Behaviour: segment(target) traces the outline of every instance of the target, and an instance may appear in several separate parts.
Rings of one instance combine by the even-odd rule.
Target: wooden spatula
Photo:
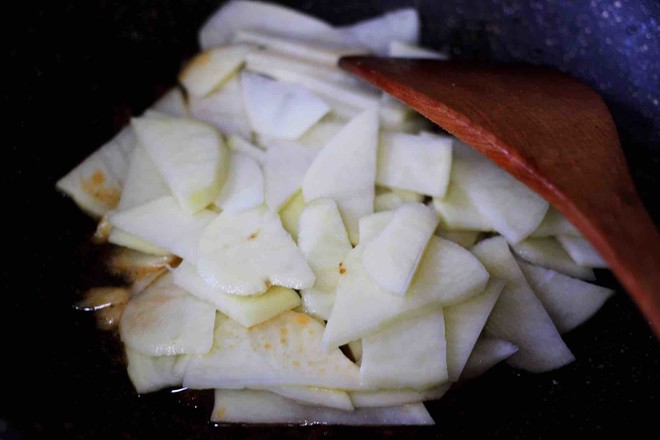
[[[637,194],[626,164],[612,117],[600,96],[583,83],[554,70],[533,66],[502,66],[452,61],[422,60],[363,57],[346,57],[340,60],[340,66],[397,98],[488,157],[545,198],[568,218],[596,248],[634,299],[656,333],[660,337],[660,236]]]

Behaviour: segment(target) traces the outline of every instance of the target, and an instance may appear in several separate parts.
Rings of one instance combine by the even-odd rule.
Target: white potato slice
[[[276,51],[265,49],[247,55],[245,68],[250,71],[262,74],[268,76],[277,77],[279,72],[295,72],[302,75],[319,79],[339,85],[344,85],[350,87],[364,87],[364,83],[362,83],[356,78],[334,66],[327,66],[315,62],[302,59]]]
[[[241,77],[241,83],[245,107],[253,130],[259,133],[276,138],[293,140],[298,138],[328,112],[330,108],[322,99],[302,86],[280,82],[266,77],[248,72],[242,72]]]
[[[409,388],[425,389],[446,382],[448,378],[444,319],[442,309],[420,316],[415,316],[395,322],[367,336],[362,339],[363,352],[360,369],[360,377],[368,387],[386,389]]]
[[[264,74],[277,80],[302,86],[319,95],[336,111],[343,116],[352,116],[357,111],[369,109],[377,109],[382,105],[381,98],[382,94],[377,90],[367,87],[362,83],[356,82],[352,83],[344,80],[329,79],[332,75],[326,70],[316,71],[312,69],[297,68],[293,66],[286,68],[277,64],[266,65],[263,63],[251,60],[259,58],[253,56],[248,58],[247,69],[255,72]],[[410,110],[404,111],[398,106],[394,110],[391,106],[386,110],[393,113],[385,115],[392,119],[399,120],[409,115]],[[318,66],[322,68],[328,66]]]
[[[206,226],[200,237],[198,250],[197,271],[207,283],[214,288],[236,295],[253,295],[262,293],[274,285],[296,289],[302,289],[310,287],[314,284],[315,276],[298,247],[283,227],[278,215],[263,206],[236,214],[224,212]]]
[[[283,227],[297,243],[298,238],[299,224],[299,219],[305,207],[305,203],[302,191],[298,191],[294,196],[290,198],[288,202],[280,209],[279,214]]]
[[[336,293],[335,303],[325,331],[323,341],[326,347],[337,347],[374,332],[394,321],[421,311],[458,303],[482,292],[488,280],[488,273],[481,263],[466,250],[456,244],[436,237],[432,237],[415,276],[406,295],[401,297],[390,294],[373,281],[362,265],[361,246],[352,250],[343,262],[345,272],[340,276]]]
[[[241,137],[237,135],[231,134],[227,139],[227,146],[233,151],[250,157],[257,161],[260,165],[265,163],[266,157],[266,152],[261,148],[248,141]]]
[[[474,245],[477,241],[479,237],[480,233],[479,231],[447,231],[439,228],[436,232],[438,236],[451,241],[458,244],[463,247],[468,248]]]
[[[547,237],[545,238],[529,238],[511,246],[516,255],[526,261],[541,266],[575,277],[587,280],[595,280],[595,275],[592,269],[587,267],[581,266],[574,262],[555,238]]]
[[[316,157],[310,166],[302,182],[303,196],[307,202],[320,198],[331,198],[337,203],[352,243],[358,243],[358,219],[372,213],[375,194],[376,159],[378,142],[378,117],[375,111],[365,111],[353,119],[337,133]]]
[[[239,153],[231,153],[230,166],[227,177],[215,202],[215,205],[227,212],[237,213],[262,205],[264,200],[264,179],[262,170],[258,162],[250,156]]]
[[[131,123],[139,140],[149,154],[169,188],[183,209],[192,213],[198,212],[215,200],[227,175],[229,164],[229,152],[218,132],[208,124],[191,119],[177,118],[133,118]]]
[[[444,229],[451,231],[490,231],[494,230],[491,224],[479,211],[472,201],[459,186],[450,181],[445,198],[433,198],[433,207],[439,215],[441,224]]]
[[[336,204],[332,199],[318,199],[311,202],[306,206],[299,219],[298,245],[317,278],[312,287],[301,291],[303,311],[327,321],[331,311],[340,270],[340,264],[352,247]]]
[[[171,255],[164,255],[160,256],[148,254],[129,249],[119,248],[113,250],[107,264],[111,272],[122,276],[130,282],[150,272],[158,272],[162,269],[165,269],[176,263],[177,258]]]
[[[502,339],[486,337],[482,337],[477,341],[461,375],[462,380],[476,377],[481,375],[500,362],[508,358],[517,352],[518,348],[510,342]]]
[[[313,162],[316,152],[300,145],[284,142],[270,144],[267,150],[265,161],[263,165],[265,181],[265,200],[268,207],[274,211],[278,211],[300,190],[305,176]]]
[[[248,335],[249,329],[221,313],[217,313],[216,317],[212,348],[205,354],[192,357],[184,373],[183,385],[188,388],[195,389],[226,388],[241,389],[249,385],[276,385],[272,383],[274,374],[269,366],[264,363],[259,354],[253,348]]]
[[[392,218],[380,233],[370,241],[365,243],[362,255],[362,262],[366,271],[376,283],[389,292],[399,296],[405,295],[415,274],[425,249],[438,224],[438,219],[433,210],[420,203],[406,203],[393,212]]]
[[[416,9],[412,8],[406,8],[397,10],[372,18],[361,21],[351,25],[339,28],[339,30],[347,33],[368,48],[378,55],[384,56],[388,55],[390,44],[393,41],[402,41],[411,44],[415,44],[419,41],[420,35],[420,22],[419,15]]]
[[[303,405],[310,405],[330,408],[334,408],[346,411],[352,411],[354,408],[348,393],[343,390],[314,387],[288,386],[281,386],[277,387],[271,387],[263,390],[269,391],[292,400]]]
[[[466,301],[443,309],[445,320],[445,334],[447,342],[447,363],[449,380],[454,382],[458,380],[481,332],[506,282],[496,278],[491,278],[483,294],[473,297]]]
[[[211,421],[219,423],[251,423],[315,425],[347,425],[351,426],[366,425],[382,426],[393,425],[434,425],[433,420],[422,403],[380,408],[366,408],[349,411],[330,408],[323,408],[300,404],[292,400],[267,391],[247,390],[229,390],[217,389],[215,393],[215,404],[211,417]]]
[[[221,314],[217,314],[215,336],[213,347],[208,354],[192,357],[184,376],[184,386],[197,389],[216,388],[227,388],[238,389],[246,387],[303,386],[333,388],[351,390],[363,388],[359,376],[359,369],[338,348],[323,352],[320,342],[324,325],[305,314],[288,311],[282,313],[276,317],[248,329]]]
[[[355,408],[373,408],[407,404],[439,399],[451,388],[451,383],[444,383],[444,384],[424,390],[406,389],[387,390],[363,391],[354,391],[350,392],[350,398]]]
[[[128,375],[134,387],[139,394],[148,393],[171,387],[182,385],[184,371],[190,358],[190,355],[164,356],[152,356],[143,354],[126,346],[127,366]]]
[[[173,284],[171,275],[167,274],[162,276],[145,290],[130,300],[126,306],[122,315],[119,328],[122,341],[129,347],[144,354],[156,356],[170,356],[182,354],[203,354],[208,352],[212,346],[215,310],[211,304],[200,300]]]
[[[562,247],[567,252],[571,259],[581,266],[585,266],[595,268],[607,268],[607,265],[598,252],[586,239],[578,236],[562,235],[557,235],[557,239]]]
[[[179,74],[179,80],[189,94],[203,97],[210,93],[238,71],[245,61],[246,55],[257,48],[247,44],[232,44],[234,45],[221,46],[201,52],[190,61]]]
[[[507,282],[487,322],[485,331],[487,335],[508,340],[519,347],[519,351],[506,361],[512,366],[532,372],[541,372],[556,369],[575,360],[573,355],[562,339],[548,314],[528,283],[511,253],[505,240],[501,237],[494,237],[478,243],[471,251],[476,255],[493,277],[501,278]]]
[[[607,300],[614,294],[613,290],[588,283],[545,268],[520,262],[520,267],[528,282],[547,311],[560,333],[568,332],[581,324],[594,315]]]
[[[246,112],[241,84],[239,79],[239,75],[234,75],[222,84],[221,88],[204,97],[199,97],[195,95],[188,96],[188,100],[190,109],[191,116],[197,119],[211,124],[220,130],[223,134],[240,136],[246,139],[251,139],[252,133],[252,129]]]
[[[402,133],[382,132],[380,137],[376,183],[382,186],[405,189],[430,196],[443,197],[446,193],[450,177],[452,158],[452,138],[439,136],[429,137],[413,135]]]
[[[541,223],[531,235],[531,237],[547,237],[561,235],[567,235],[581,237],[580,233],[574,225],[554,207],[550,206],[544,218]]]
[[[72,198],[81,209],[93,217],[100,218],[116,207],[119,202],[134,147],[137,141],[132,127],[128,125],[123,128],[109,141],[89,156],[55,184],[58,189]],[[181,91],[177,88],[173,88],[152,105],[152,109],[175,116],[185,116],[187,111]]]
[[[117,212],[129,209],[145,204],[161,197],[170,195],[170,191],[161,176],[156,166],[144,147],[138,142],[134,148],[125,180],[120,200],[116,208]]]
[[[117,227],[113,227],[108,237],[108,242],[120,246],[153,255],[168,255],[170,252],[162,248],[152,244],[132,234],[125,232]]]
[[[454,145],[455,152],[453,159],[452,175],[453,183],[460,187],[471,201],[482,216],[501,234],[511,243],[516,243],[522,240],[532,233],[539,225],[547,212],[549,205],[547,201],[483,156],[457,141]]]
[[[382,212],[376,213],[362,217],[359,221],[359,235],[361,244],[367,243],[380,234],[380,233],[392,219],[394,214],[393,211],[386,211]]]
[[[182,91],[179,87],[174,87],[164,94],[152,105],[151,109],[158,112],[178,117],[188,117],[189,114],[185,98]]]
[[[184,289],[193,295],[214,305],[215,308],[245,327],[250,327],[265,321],[283,312],[294,308],[300,305],[300,298],[293,290],[278,286],[273,286],[261,295],[245,296],[240,296],[226,293],[213,288],[206,283],[197,273],[193,265],[184,261],[176,269],[172,271],[174,284]]]
[[[99,218],[115,208],[119,201],[125,177],[128,169],[131,156],[136,140],[132,128],[128,126],[123,129],[109,141],[89,156],[55,184],[57,188],[72,198],[81,209],[93,217]]]
[[[242,0],[244,1],[232,1],[222,6],[210,16],[200,30],[199,37],[200,47],[205,50],[217,46],[229,43],[240,29],[258,29],[263,31],[287,36],[294,39],[332,43],[342,43],[350,41],[342,33],[334,29],[327,23],[317,18],[284,6],[263,2]]]
[[[374,211],[376,212],[393,211],[401,206],[406,203],[400,196],[393,192],[384,192],[375,196],[374,203]]]
[[[361,365],[362,353],[362,339],[352,341],[345,345],[350,351],[351,357],[357,365]]]
[[[347,120],[332,115],[328,115],[313,126],[298,140],[301,145],[318,150],[322,149],[347,123]]]
[[[244,30],[237,31],[234,42],[253,44],[261,46],[296,58],[313,62],[332,67],[336,66],[340,58],[347,55],[352,55],[367,54],[368,50],[360,47],[352,46],[346,46],[291,38],[277,33],[271,33],[261,30]]]
[[[390,188],[386,190],[393,192],[406,202],[416,203],[420,203],[424,201],[424,195],[416,192],[404,189],[398,188]]]
[[[184,211],[173,197],[162,197],[146,204],[127,210],[109,215],[109,220],[112,225],[147,242],[189,261],[195,261],[198,241],[203,229],[218,215],[212,211],[206,210],[193,214]]]
[[[374,208],[375,212],[379,212],[393,210],[408,202],[416,203],[423,202],[424,196],[415,192],[402,189],[391,188],[376,187],[376,196],[374,202]]]
[[[399,40],[392,40],[389,45],[388,52],[388,56],[392,57],[413,58],[432,59],[445,60],[449,58],[447,54],[422,47]]]
[[[168,271],[172,265],[178,263],[177,257],[170,255],[153,255],[125,248],[117,248],[113,252],[108,264],[108,267],[113,274],[120,275],[126,282],[130,283],[130,294],[135,295],[141,292],[153,282]]]
[[[321,343],[324,328],[323,324],[306,314],[288,311],[281,314],[269,321],[252,328],[249,334],[253,347],[270,366],[282,376],[290,376],[300,385],[317,386],[346,389],[364,388],[362,384],[358,379],[356,384],[356,366],[338,349],[323,350]]]

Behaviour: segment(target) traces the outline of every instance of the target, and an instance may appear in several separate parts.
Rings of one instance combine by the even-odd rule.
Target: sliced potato
[[[472,246],[476,243],[480,236],[480,232],[476,231],[447,231],[439,228],[436,232],[438,236],[458,244],[463,247],[468,248]]]
[[[363,351],[360,369],[361,378],[368,387],[386,389],[409,388],[425,389],[448,381],[445,332],[445,325],[442,310],[419,316],[413,316],[391,324],[378,331],[362,338]]]
[[[300,145],[282,142],[269,145],[266,154],[263,166],[265,182],[265,200],[267,205],[271,210],[278,211],[300,190],[305,176],[313,162],[316,152]]]
[[[519,351],[506,360],[511,366],[533,372],[541,372],[556,369],[575,360],[573,355],[562,339],[550,317],[528,283],[511,253],[505,240],[501,237],[495,237],[482,241],[471,249],[493,276],[508,281],[493,309],[486,325],[486,335],[507,340],[518,346]]]
[[[196,257],[198,240],[203,230],[218,214],[209,210],[204,210],[195,214],[191,214],[183,210],[173,197],[163,197],[143,205],[109,215],[109,220],[112,225],[149,243],[176,255],[189,261],[195,261]]]
[[[224,211],[238,213],[262,205],[264,198],[264,178],[262,170],[258,162],[250,156],[234,152],[231,156],[229,170],[225,181],[217,198],[214,203],[218,207]]]
[[[450,231],[492,231],[493,227],[489,220],[479,212],[475,204],[458,185],[450,181],[447,191],[444,198],[433,197],[433,208],[438,212],[443,229]]]
[[[607,268],[607,265],[598,252],[586,239],[578,236],[562,235],[558,235],[557,239],[566,252],[570,255],[571,259],[581,266],[585,266],[595,268]]]
[[[466,301],[443,309],[445,320],[445,333],[447,344],[447,356],[448,378],[452,381],[457,381],[461,374],[479,336],[490,314],[506,283],[505,281],[495,278],[491,278],[483,293]]]
[[[452,159],[452,138],[447,136],[422,136],[399,133],[382,132],[380,137],[376,183],[387,187],[404,189],[427,195],[441,198],[445,196],[450,178],[450,174]]]
[[[574,262],[555,238],[549,237],[543,238],[529,238],[513,245],[512,248],[516,255],[526,261],[541,266],[575,277],[587,280],[595,280],[595,275],[592,269],[587,267],[581,266]]]
[[[193,265],[184,262],[172,272],[174,284],[184,289],[193,295],[214,305],[217,309],[245,327],[249,327],[268,320],[282,312],[297,307],[300,303],[300,298],[293,290],[278,286],[273,286],[261,295],[247,296],[240,296],[226,293],[210,286],[197,273]]]
[[[130,300],[123,312],[119,328],[122,341],[129,347],[143,354],[155,356],[172,356],[182,354],[202,354],[208,352],[212,346],[215,309],[211,304],[200,300],[174,285],[170,274],[166,274],[153,283],[144,291]]]
[[[176,118],[134,118],[131,123],[141,144],[143,145],[158,169],[165,182],[183,209],[191,213],[198,212],[206,207],[217,198],[228,171],[229,163],[229,152],[218,132],[209,125],[192,119]]]
[[[190,357],[189,355],[163,356],[156,356],[146,355],[129,347],[126,347],[127,365],[128,375],[136,391],[141,394],[157,391],[168,387],[181,386],[184,372]]]
[[[195,95],[189,95],[188,100],[191,116],[198,120],[206,122],[216,127],[222,133],[226,135],[238,135],[245,139],[252,139],[252,129],[247,114],[243,98],[243,93],[239,77],[239,75],[234,75],[224,82],[219,89],[204,97],[199,97]]]
[[[481,337],[476,343],[462,373],[461,378],[467,379],[476,377],[481,375],[500,362],[510,357],[518,351],[518,347],[508,341],[502,339],[486,337]]]
[[[420,35],[420,20],[418,12],[415,8],[404,8],[358,22],[354,24],[340,28],[340,30],[349,34],[359,42],[373,51],[376,55],[386,56],[388,54],[391,41],[402,41],[411,44],[415,44],[419,41]]]
[[[56,183],[57,188],[72,198],[81,209],[92,216],[100,218],[116,207],[119,202],[124,181],[129,165],[131,154],[136,142],[135,136],[131,126],[126,126],[109,141],[85,159],[76,167]]]
[[[318,199],[309,203],[301,214],[299,224],[298,244],[308,263],[314,272],[316,280],[312,287],[301,291],[303,307],[303,311],[327,320],[330,314],[334,300],[334,294],[341,269],[340,264],[352,247],[338,209],[334,201],[330,199]]]
[[[340,43],[347,40],[340,32],[335,30],[327,23],[317,18],[283,6],[264,2],[240,0],[223,5],[210,16],[200,30],[199,35],[200,46],[204,50],[231,42],[238,30],[245,29],[258,29],[268,32],[304,40],[334,42]]]
[[[189,94],[202,97],[207,95],[223,83],[237,71],[245,61],[246,55],[257,48],[247,44],[232,44],[234,45],[221,46],[201,52],[192,59],[184,68],[179,75],[179,80]]]
[[[119,202],[116,208],[117,211],[122,211],[136,207],[145,204],[161,197],[171,195],[170,191],[162,178],[158,169],[145,148],[138,142],[135,146],[131,157],[123,188]]]
[[[281,220],[284,228],[292,237],[296,242],[298,239],[299,223],[299,219],[305,207],[305,201],[301,191],[299,191],[293,195],[285,205],[280,209],[279,214]]]
[[[200,237],[197,255],[197,271],[205,281],[215,289],[238,295],[250,295],[261,294],[273,285],[297,289],[309,288],[314,284],[315,275],[291,237],[284,229],[278,215],[264,207],[259,207],[236,214],[224,212],[219,215],[205,227]]]
[[[247,329],[222,314],[218,314],[213,348],[208,354],[192,358],[184,376],[184,385],[193,388],[231,388],[238,389],[246,387],[305,386],[346,389],[363,389],[359,376],[359,369],[338,349],[322,351],[320,341],[324,325],[305,314],[287,311],[272,319]]]
[[[330,408],[334,408],[351,412],[354,408],[348,393],[342,390],[326,388],[293,386],[280,386],[278,387],[271,387],[266,390],[287,398],[304,405],[313,405]]]
[[[560,235],[581,236],[580,232],[572,224],[572,223],[555,208],[550,206],[544,218],[541,223],[531,235],[531,237],[547,237]]]
[[[481,216],[511,243],[517,243],[531,234],[539,225],[547,212],[549,205],[547,201],[486,158],[464,144],[455,141],[452,174],[453,182],[463,190],[465,194],[472,202]]]
[[[189,112],[182,90],[178,87],[173,87],[159,98],[151,107],[155,111],[178,117],[189,117]]]
[[[306,40],[294,39],[280,34],[259,30],[253,30],[243,29],[236,33],[234,41],[242,43],[247,43],[261,46],[297,58],[318,63],[323,65],[335,67],[342,56],[364,54],[369,52],[358,46],[346,46],[334,44],[327,44]]]
[[[438,386],[424,390],[405,389],[387,390],[363,391],[350,391],[350,398],[355,408],[372,408],[393,406],[440,399],[450,388],[451,384],[448,382]]]
[[[362,252],[362,262],[366,271],[376,283],[389,292],[401,296],[405,295],[416,272],[426,247],[438,224],[438,219],[433,210],[420,203],[406,203],[393,212],[392,218],[378,235],[368,242],[364,243],[364,248]]]
[[[282,423],[306,425],[316,424],[321,425],[372,425],[376,426],[397,425],[430,425],[435,424],[422,403],[390,407],[357,409],[353,411],[348,411],[330,408],[321,408],[300,404],[292,400],[267,391],[245,390],[228,390],[218,389],[215,393],[215,404],[211,417],[211,421],[221,423]]]
[[[326,347],[337,347],[377,331],[392,322],[420,311],[458,303],[482,292],[490,276],[482,264],[466,250],[456,244],[436,237],[432,237],[415,276],[406,295],[401,297],[390,294],[373,281],[362,265],[361,258],[361,246],[352,250],[343,262],[345,272],[340,276],[337,289],[335,303],[324,334],[323,342]]]
[[[352,243],[358,243],[358,219],[373,212],[374,189],[376,172],[376,154],[378,142],[378,118],[375,111],[366,111],[355,118],[339,131],[321,151],[311,164],[302,182],[303,196],[307,202],[320,198],[331,198],[337,202]]]
[[[560,332],[565,333],[580,325],[596,313],[605,302],[614,294],[613,290],[588,283],[545,268],[520,262],[520,267],[523,273]]]
[[[266,77],[248,72],[242,72],[241,77],[241,82],[245,107],[253,130],[258,133],[280,139],[296,140],[331,110],[328,104],[316,95],[302,86],[280,82]]]

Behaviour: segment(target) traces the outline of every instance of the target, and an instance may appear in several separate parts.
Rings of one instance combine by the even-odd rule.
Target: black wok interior
[[[617,288],[617,293],[592,320],[566,337],[578,361],[557,371],[532,376],[500,365],[483,377],[459,387],[429,407],[437,425],[429,428],[265,427],[215,426],[208,422],[210,395],[186,392],[136,396],[126,376],[119,346],[111,333],[97,331],[93,317],[71,307],[87,287],[119,282],[107,277],[97,265],[105,249],[88,243],[96,224],[54,189],[53,183],[175,82],[177,70],[197,51],[196,30],[220,2],[212,0],[158,1],[65,1],[20,2],[4,14],[8,77],[2,90],[9,140],[3,145],[10,159],[3,159],[2,188],[7,201],[2,210],[6,249],[2,270],[2,388],[0,392],[0,439],[42,438],[340,438],[354,432],[369,438],[437,437],[442,438],[557,438],[571,434],[621,434],[633,439],[657,431],[660,366],[659,342],[610,273],[600,273],[599,282]],[[614,116],[635,181],[657,224],[660,219],[660,205],[652,195],[660,186],[660,30],[660,4],[655,0],[604,1],[538,0],[423,0],[377,1],[288,0],[283,2],[341,25],[402,6],[418,6],[423,20],[423,43],[451,51],[455,57],[484,59],[499,62],[524,61],[558,67],[591,84],[603,95]]]

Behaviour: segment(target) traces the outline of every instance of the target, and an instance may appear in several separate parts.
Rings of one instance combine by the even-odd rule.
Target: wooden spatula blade
[[[451,61],[366,57],[345,57],[340,60],[341,67],[399,99],[457,137],[478,150],[544,197],[572,221],[601,254],[634,299],[656,332],[660,336],[660,234],[646,212],[638,196],[626,165],[612,117],[599,95],[586,85],[569,76],[548,68],[525,65],[497,65]]]

